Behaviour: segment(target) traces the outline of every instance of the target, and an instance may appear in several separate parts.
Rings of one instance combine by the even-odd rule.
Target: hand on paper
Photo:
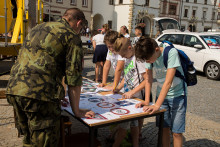
[[[122,98],[128,99],[132,98],[134,94],[132,90],[128,92],[127,92],[122,95]]]
[[[114,89],[111,91],[114,93],[119,93],[120,89],[116,89],[118,88]]]
[[[79,114],[75,116],[82,118],[84,117],[89,118],[95,117],[95,113],[93,111],[89,110],[84,110],[80,109],[79,112]]]
[[[100,87],[104,87],[108,84],[102,83],[101,83],[97,86]]]
[[[159,107],[155,105],[150,105],[152,106],[144,106],[143,109],[144,112],[151,112],[148,114],[152,114],[157,111],[158,111],[160,107]]]
[[[148,106],[150,104],[144,101],[141,102],[135,105],[135,108],[141,108],[143,106]]]
[[[104,89],[113,90],[113,86],[105,86]]]

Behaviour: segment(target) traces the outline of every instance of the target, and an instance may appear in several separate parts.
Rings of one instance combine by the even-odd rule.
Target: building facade
[[[146,34],[151,35],[156,33],[156,30],[154,26],[154,22],[153,18],[158,16],[159,14],[160,2],[159,0],[93,0],[93,7],[92,20],[93,22],[91,28],[96,29],[100,28],[102,23],[103,24],[108,23],[110,27],[114,30],[119,31],[121,26],[127,26],[128,29],[130,34],[133,35],[134,33],[134,29],[137,25],[137,24],[142,22],[146,24],[144,28],[145,35]]]
[[[218,19],[218,9],[219,1],[217,0],[184,0],[181,7],[180,7],[182,11],[181,20],[180,24],[182,29],[191,29],[191,31],[202,32],[206,31],[210,29],[217,29],[219,28]]]
[[[49,17],[49,15],[54,19],[56,20],[60,18],[68,8],[78,8],[84,12],[85,16],[88,21],[88,25],[90,26],[91,19],[92,9],[93,0],[44,0],[44,13],[46,17]]]

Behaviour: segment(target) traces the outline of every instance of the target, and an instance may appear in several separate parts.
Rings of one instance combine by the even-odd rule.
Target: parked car
[[[182,32],[168,32],[170,33],[165,33],[159,36],[156,40],[158,44],[165,40],[172,42],[176,48],[181,50],[185,52],[194,63],[194,65],[197,71],[199,71],[204,72],[207,77],[207,78],[215,80],[220,79],[220,37],[219,35],[215,35],[208,33],[202,33]]]

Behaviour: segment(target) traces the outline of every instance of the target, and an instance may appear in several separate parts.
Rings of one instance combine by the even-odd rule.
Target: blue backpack
[[[191,62],[188,56],[181,50],[177,49],[180,59],[181,64],[184,74],[183,76],[180,71],[176,70],[175,76],[178,77],[184,81],[187,85],[188,86],[192,86],[197,84],[197,80],[196,71],[193,65],[193,62]],[[165,46],[163,59],[165,67],[167,68],[167,64],[169,51],[173,48],[175,48],[171,42],[165,40],[162,42],[163,44],[166,43],[170,45],[166,47]],[[185,85],[184,88],[185,90]]]

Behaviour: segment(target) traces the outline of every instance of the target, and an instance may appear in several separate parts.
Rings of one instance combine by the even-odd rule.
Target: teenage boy
[[[149,96],[151,90],[153,78],[152,69],[153,68],[155,72],[157,81],[158,83],[156,95],[156,104],[149,106],[149,98],[146,97],[145,102],[141,102],[135,106],[138,107],[144,106],[143,109],[146,112],[154,113],[156,111],[161,107],[165,108],[167,110],[164,115],[163,142],[163,147],[170,147],[170,131],[172,132],[173,138],[173,143],[174,147],[181,147],[183,143],[183,135],[181,134],[185,132],[185,125],[186,103],[186,84],[179,78],[175,76],[176,70],[180,71],[183,76],[183,70],[181,66],[180,59],[177,51],[174,47],[169,51],[167,65],[167,69],[164,65],[163,56],[166,45],[162,44],[159,47],[155,40],[145,37],[141,37],[136,44],[135,49],[135,55],[137,59],[148,62],[146,64],[146,77],[145,92],[146,96]],[[159,121],[157,117],[157,126]],[[183,87],[183,86],[185,86],[185,91]]]

